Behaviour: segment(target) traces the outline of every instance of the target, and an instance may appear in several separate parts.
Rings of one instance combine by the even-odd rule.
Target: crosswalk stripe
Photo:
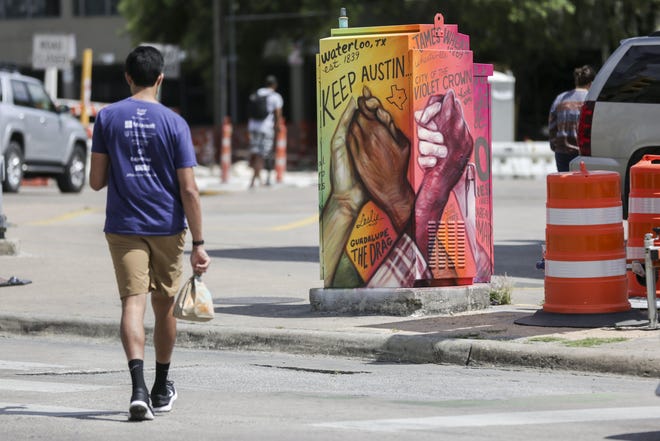
[[[0,360],[0,370],[15,370],[26,371],[36,369],[61,369],[67,367],[62,365],[49,364],[33,362],[25,362],[4,360]]]
[[[395,432],[415,430],[432,430],[441,428],[460,427],[509,426],[525,425],[588,422],[624,420],[655,419],[660,418],[660,406],[650,406],[648,407],[602,408],[522,412],[494,413],[416,418],[386,419],[330,422],[315,424],[316,427],[370,431],[377,432]]]
[[[78,392],[93,391],[108,388],[108,386],[73,383],[68,383],[33,381],[14,380],[8,379],[0,379],[0,390],[48,393],[61,393]]]
[[[60,406],[56,406],[29,404],[6,403],[0,402],[0,409],[2,409],[4,415],[18,414],[23,415],[31,414],[34,415],[48,415],[53,416],[64,415],[68,416],[81,415],[101,415],[106,414],[108,415],[121,414],[121,412],[97,409],[86,409]]]

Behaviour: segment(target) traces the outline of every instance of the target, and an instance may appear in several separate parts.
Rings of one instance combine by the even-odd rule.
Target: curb
[[[646,377],[660,377],[660,356],[653,354],[649,355],[620,353],[600,348],[565,348],[546,343],[524,343],[505,341],[440,338],[432,335],[392,334],[365,334],[350,332],[330,332],[326,331],[249,328],[212,328],[202,325],[179,322],[177,334],[177,346],[183,348],[223,350],[270,351],[302,355],[313,355],[355,357],[384,362],[449,364],[480,367],[489,366],[501,366],[565,370]],[[14,334],[61,335],[75,335],[92,338],[119,339],[119,321],[106,319],[87,320],[54,318],[45,316],[15,315],[0,315],[0,331]],[[150,326],[146,326],[147,333],[151,334],[154,329]]]
[[[342,314],[360,315],[369,314],[403,316],[434,314],[450,314],[469,311],[484,310],[490,306],[490,284],[478,283],[473,285],[463,286],[404,288],[312,288],[309,292],[311,310],[315,312],[329,312],[333,314]]]
[[[660,356],[648,356],[626,353],[615,353],[604,348],[568,348],[541,343],[537,344],[527,343],[489,341],[474,341],[471,350],[470,359],[477,364],[519,366],[535,368],[559,370],[569,370],[596,373],[626,375],[642,377],[660,377]]]

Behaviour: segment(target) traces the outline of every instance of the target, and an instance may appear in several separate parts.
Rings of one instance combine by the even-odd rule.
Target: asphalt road
[[[126,417],[131,384],[118,342],[77,338],[16,337],[0,335],[0,422],[4,440],[50,440],[54,441],[151,439],[179,441],[183,439],[220,440],[416,440],[471,440],[550,441],[574,439],[651,441],[659,439],[660,404],[653,394],[655,381],[650,379],[541,370],[473,368],[447,365],[382,363],[344,358],[298,356],[260,352],[177,350],[171,374],[180,394],[171,413],[158,415],[153,422],[129,423]],[[148,383],[154,378],[152,368],[145,373]],[[154,361],[148,356],[145,366],[152,367]]]

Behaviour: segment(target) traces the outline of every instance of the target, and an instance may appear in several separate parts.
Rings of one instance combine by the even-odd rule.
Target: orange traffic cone
[[[275,162],[276,182],[280,184],[283,180],[284,173],[286,169],[287,161],[287,129],[285,120],[281,117],[280,127],[278,132],[276,141],[275,158]]]
[[[226,183],[229,179],[231,164],[231,151],[232,125],[229,117],[225,117],[222,127],[221,154],[220,153],[221,176],[221,182]]]

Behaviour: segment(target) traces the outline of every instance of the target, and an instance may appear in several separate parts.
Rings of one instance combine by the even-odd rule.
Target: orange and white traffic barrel
[[[280,118],[279,130],[277,134],[275,150],[275,161],[276,183],[281,183],[282,182],[287,163],[287,127],[284,118]]]
[[[630,181],[627,252],[627,261],[631,267],[636,264],[643,268],[645,261],[644,236],[648,233],[653,233],[653,227],[660,227],[660,155],[645,155],[639,162],[630,168]],[[628,272],[628,297],[647,297],[646,279],[643,275],[636,274],[634,268]],[[656,297],[660,297],[660,278],[656,278]]]
[[[221,182],[224,183],[228,182],[230,173],[231,163],[231,146],[232,132],[233,130],[231,122],[229,118],[226,116],[222,126],[221,152],[220,154],[221,176]]]
[[[626,272],[626,256],[620,192],[620,179],[618,173],[602,171],[588,172],[582,162],[580,172],[551,173],[547,177],[547,211],[545,273],[545,299],[543,310],[547,312],[575,314],[607,313],[630,310],[627,293]]]

